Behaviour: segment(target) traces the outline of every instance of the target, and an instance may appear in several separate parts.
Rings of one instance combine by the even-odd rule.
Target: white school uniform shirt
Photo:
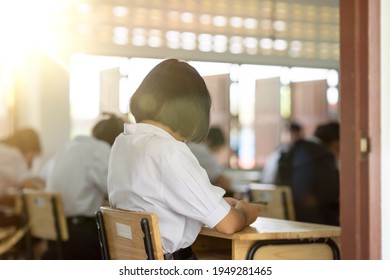
[[[219,163],[216,157],[207,145],[208,144],[202,143],[188,143],[187,145],[198,160],[200,164],[206,171],[209,177],[210,181],[214,182],[215,181],[222,175],[224,170],[223,166]]]
[[[207,173],[199,164],[197,160],[185,143],[178,141],[163,129],[149,124],[125,124],[124,134],[118,136],[112,148],[109,165],[108,186],[109,201],[112,207],[128,210],[151,212],[157,214],[164,253],[172,253],[177,250],[192,245],[204,224],[210,227],[214,227],[227,215],[231,207],[223,198],[225,191],[221,188],[211,185]]]
[[[22,154],[17,148],[4,144],[0,144],[0,196],[5,193],[8,189],[16,187],[24,180],[31,176],[27,163]]]
[[[79,216],[94,217],[95,213],[103,203],[107,192],[107,184],[108,162],[110,154],[110,145],[105,142],[89,136],[78,136],[67,144],[54,158],[53,165],[47,179],[46,188],[47,190],[61,193],[63,201],[65,214],[67,217],[74,216]]]

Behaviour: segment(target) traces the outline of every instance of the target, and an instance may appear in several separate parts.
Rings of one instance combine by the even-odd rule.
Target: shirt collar
[[[124,125],[124,135],[129,135],[137,133],[152,134],[165,138],[170,139],[177,141],[173,136],[166,131],[161,128],[154,125],[143,123],[141,123],[131,124],[128,123]]]

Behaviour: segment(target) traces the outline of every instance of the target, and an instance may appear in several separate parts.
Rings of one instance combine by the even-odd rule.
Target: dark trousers
[[[97,228],[95,218],[85,217],[71,217],[67,218],[67,222],[69,235],[69,240],[61,242],[62,252],[62,259],[67,260],[97,260],[101,259],[101,255],[99,242]],[[44,255],[42,259],[58,259],[57,250],[57,245],[55,241],[49,241],[48,245],[48,249]]]
[[[198,260],[191,247],[187,247],[179,250],[171,254],[169,253],[164,254],[164,259],[167,260]]]

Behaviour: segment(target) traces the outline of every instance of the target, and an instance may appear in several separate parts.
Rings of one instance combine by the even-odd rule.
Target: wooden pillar
[[[380,174],[380,81],[380,0],[354,0],[352,1],[340,1],[340,51],[341,93],[340,111],[341,123],[341,176],[340,180],[341,192],[341,234],[342,259],[381,259],[381,228],[380,191],[381,187]]]

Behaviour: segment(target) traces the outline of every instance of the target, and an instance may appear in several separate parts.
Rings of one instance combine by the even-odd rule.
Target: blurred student
[[[292,189],[296,218],[296,220],[306,222],[334,225],[339,225],[339,174],[337,162],[339,147],[339,122],[330,122],[321,124],[316,129],[315,133],[312,137],[305,139],[301,139],[295,142],[288,152],[283,162],[279,161],[278,177],[282,184],[290,185]]]
[[[47,179],[47,190],[61,193],[69,232],[69,240],[63,243],[63,251],[64,259],[81,259],[92,260],[101,259],[100,249],[95,220],[95,213],[103,203],[107,195],[107,183],[108,163],[111,147],[115,139],[123,130],[124,121],[120,118],[112,115],[110,117],[100,121],[93,127],[92,136],[79,136],[69,142],[53,159],[53,165]],[[51,259],[56,258],[55,243],[50,241],[48,250],[44,256],[45,259]]]
[[[186,62],[168,58],[159,64],[149,72],[133,95],[130,104],[130,110],[136,119],[136,124],[126,124],[124,131],[116,140],[113,146],[110,157],[108,183],[109,200],[112,207],[123,209],[157,213],[165,259],[197,259],[191,248],[201,229],[204,224],[221,232],[230,234],[240,230],[255,221],[264,206],[249,203],[231,198],[223,198],[225,191],[221,188],[212,185],[205,170],[201,166],[185,142],[201,142],[207,135],[209,126],[211,99],[204,80],[195,69]]]
[[[198,143],[191,142],[187,144],[190,149],[195,156],[198,160],[200,165],[204,168],[207,173],[211,183],[216,186],[224,188],[227,193],[226,195],[232,195],[232,183],[230,178],[224,174],[224,166],[220,164],[220,163],[217,157],[218,152],[226,145],[225,137],[221,128],[217,127],[211,127],[208,133],[206,140]]]
[[[7,138],[0,141],[0,196],[11,190],[17,190],[23,188],[43,188],[44,186],[42,181],[32,173],[31,168],[33,164],[33,160],[41,153],[41,145],[39,136],[37,132],[30,128],[24,128],[16,131],[14,134]]]
[[[295,122],[290,122],[288,126],[288,133],[289,131],[287,143],[282,143],[268,156],[265,164],[262,171],[262,183],[275,184],[279,183],[277,176],[279,161],[296,141],[303,138],[302,127],[299,123]]]

